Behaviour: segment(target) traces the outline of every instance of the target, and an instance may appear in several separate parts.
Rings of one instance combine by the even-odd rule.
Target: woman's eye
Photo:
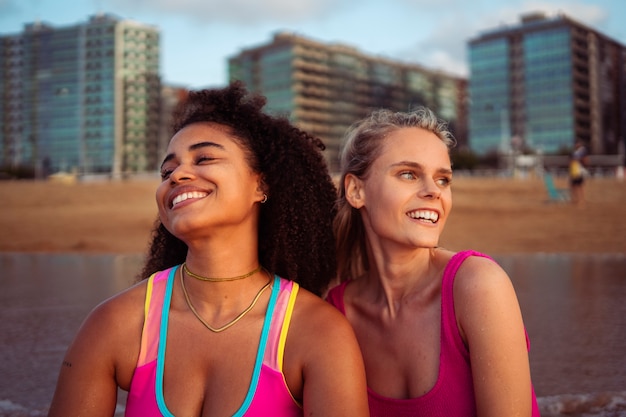
[[[161,170],[161,179],[163,180],[167,179],[170,175],[172,171],[171,169],[165,169]]]
[[[440,186],[447,186],[451,184],[451,179],[449,178],[441,178],[438,180],[437,181]]]
[[[196,159],[196,163],[199,164],[210,162],[214,160],[215,160],[215,158],[207,156],[201,156]]]
[[[399,173],[402,178],[411,180],[416,178],[416,177],[413,172],[408,171],[406,172]]]

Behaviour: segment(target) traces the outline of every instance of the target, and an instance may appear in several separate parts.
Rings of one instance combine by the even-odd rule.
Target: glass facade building
[[[469,83],[470,108],[469,123],[469,142],[471,149],[480,154],[496,151],[509,151],[513,149],[529,148],[549,153],[555,153],[571,148],[576,140],[584,141],[593,154],[617,154],[623,148],[626,137],[626,47],[563,15],[549,18],[539,12],[523,16],[520,25],[489,31],[469,41],[470,78]]]
[[[450,129],[460,144],[464,143],[467,137],[466,80],[455,76],[413,65],[366,55],[351,47],[337,44],[327,44],[287,33],[277,33],[269,44],[245,50],[229,59],[229,79],[243,81],[249,89],[265,95],[268,99],[267,110],[272,113],[286,116],[299,127],[322,139],[326,146],[326,155],[331,171],[338,169],[338,156],[343,136],[350,125],[375,109],[382,108],[403,111],[422,105],[429,107],[450,124]]]
[[[96,15],[83,24],[56,28],[44,23],[27,24],[23,32],[15,35],[0,36],[0,166],[4,169],[30,169],[39,177],[61,171],[82,174],[108,174],[114,176],[155,169],[158,162],[159,109],[160,97],[159,58],[159,33],[155,28],[109,15]]]

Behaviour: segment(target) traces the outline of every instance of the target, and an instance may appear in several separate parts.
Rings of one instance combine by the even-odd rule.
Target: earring
[[[263,200],[260,201],[261,205],[262,204],[266,203],[268,199],[268,196],[265,192],[263,195]]]

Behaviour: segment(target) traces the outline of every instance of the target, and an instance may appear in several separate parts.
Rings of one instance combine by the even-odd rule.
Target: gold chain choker
[[[249,272],[245,274],[233,277],[216,278],[212,277],[205,277],[194,273],[190,271],[187,267],[186,262],[181,266],[186,274],[194,278],[202,281],[215,282],[223,282],[239,280],[247,278],[253,275],[261,270],[261,265]]]
[[[206,328],[215,333],[219,333],[231,327],[243,318],[246,314],[252,310],[261,296],[264,292],[270,285],[272,281],[270,279],[267,284],[262,287],[256,295],[251,304],[245,309],[236,317],[232,320],[224,325],[220,327],[215,328],[208,324],[199,314],[195,308],[192,304],[189,296],[185,286],[184,279],[183,268],[181,268],[180,277],[181,285],[186,303],[189,308],[195,316]]]

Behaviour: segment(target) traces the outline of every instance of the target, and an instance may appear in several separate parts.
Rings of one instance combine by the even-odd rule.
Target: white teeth
[[[420,211],[415,211],[408,213],[409,217],[413,218],[414,219],[420,219],[430,221],[433,223],[437,223],[439,217],[437,213],[433,211],[423,210],[418,210]]]
[[[192,191],[194,192],[186,192],[176,196],[172,202],[172,207],[188,199],[193,198],[200,198],[205,197],[208,193]]]

